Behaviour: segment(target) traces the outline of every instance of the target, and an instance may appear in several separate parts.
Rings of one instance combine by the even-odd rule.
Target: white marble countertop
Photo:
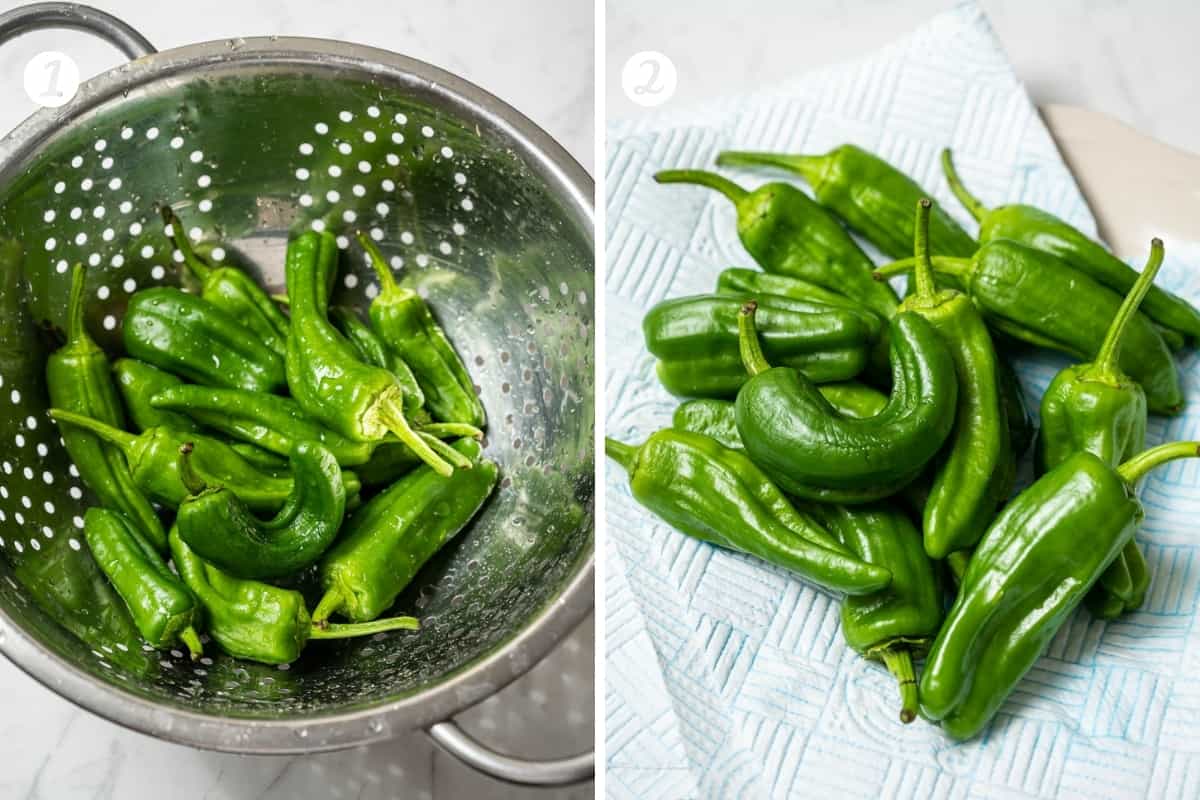
[[[1053,3],[1030,0],[979,0],[1036,104],[1067,103],[1110,114],[1148,135],[1192,152],[1200,152],[1200,104],[1195,102],[1195,76],[1200,73],[1200,49],[1195,46],[1195,34],[1200,28],[1200,4],[1160,0],[1057,0]],[[804,73],[813,68],[861,56],[908,32],[919,22],[953,5],[952,0],[757,0],[751,5],[705,0],[682,3],[608,0],[606,15],[606,112],[611,119],[646,113],[626,98],[620,84],[621,67],[630,56],[645,49],[663,52],[678,69],[678,86],[670,103],[686,103],[737,92]]]
[[[480,776],[435,748],[422,733],[381,745],[301,758],[245,757],[197,751],[130,732],[69,704],[0,658],[0,798],[117,798],[240,799],[344,798],[432,800],[436,798],[586,798],[594,794],[590,783],[565,791],[520,789]],[[340,5],[301,0],[254,3],[208,0],[203,12],[174,3],[143,0],[89,0],[134,25],[159,49],[205,40],[268,34],[300,35],[352,41],[389,49],[438,65],[486,88],[540,124],[590,171],[593,164],[594,119],[593,6],[589,0],[508,0],[504,3],[466,2],[400,3],[370,0]],[[460,723],[483,741],[533,757],[564,757],[590,745],[593,714],[593,626],[590,619],[546,661],[496,698],[460,716]],[[73,56],[85,77],[120,64],[123,58],[112,48],[79,32],[34,33],[0,47],[0,130],[7,131],[35,109],[21,87],[24,63],[39,51],[58,50]],[[537,44],[525,44],[531,30],[539,34]],[[0,1],[0,11],[20,4]]]

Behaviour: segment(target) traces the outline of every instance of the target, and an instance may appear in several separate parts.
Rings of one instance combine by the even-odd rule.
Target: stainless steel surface
[[[5,483],[0,494],[0,647],[23,668],[64,696],[123,724],[169,740],[240,752],[306,752],[377,740],[445,718],[493,693],[535,663],[587,613],[592,599],[592,280],[591,181],[550,139],[497,99],[434,68],[382,51],[320,40],[254,39],[194,45],[143,59],[92,80],[67,107],[37,114],[0,144],[0,234],[25,246],[24,266],[10,258],[0,271],[4,326],[0,333],[0,379],[9,404],[0,417],[0,440],[13,443],[0,466]],[[492,420],[487,447],[506,469],[502,489],[475,526],[428,567],[397,607],[421,614],[427,626],[416,636],[391,636],[310,652],[287,672],[216,658],[193,667],[178,654],[147,653],[136,642],[104,640],[126,628],[74,533],[83,496],[45,412],[40,368],[46,351],[38,326],[62,324],[67,264],[80,259],[90,266],[89,328],[107,345],[118,343],[120,311],[135,288],[178,279],[152,208],[155,202],[172,202],[192,235],[219,257],[245,263],[275,289],[281,285],[281,256],[287,234],[305,225],[372,230],[409,283],[429,295],[476,374]],[[348,248],[340,299],[362,305],[377,290],[357,251]]]
[[[134,59],[156,52],[152,44],[134,28],[111,14],[89,6],[73,3],[49,2],[22,6],[0,14],[0,44],[28,32],[50,28],[65,28],[79,30],[93,34],[111,43],[129,58]]]
[[[572,784],[591,779],[594,774],[594,753],[590,752],[557,760],[534,761],[500,754],[468,734],[453,720],[435,724],[429,731],[431,737],[437,744],[463,762],[479,771],[499,779],[519,784],[556,786]]]

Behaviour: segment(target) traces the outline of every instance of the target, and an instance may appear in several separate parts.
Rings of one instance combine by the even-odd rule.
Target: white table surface
[[[224,799],[377,798],[591,798],[591,783],[560,792],[511,787],[477,775],[437,749],[420,733],[381,745],[301,758],[245,757],[203,752],[162,742],[122,729],[61,699],[0,658],[0,798]],[[352,41],[389,49],[438,65],[486,88],[540,124],[588,169],[592,169],[594,132],[593,6],[589,0],[506,0],[502,2],[385,2],[378,0],[335,3],[294,0],[259,2],[208,0],[202,6],[145,0],[89,0],[134,25],[159,49],[205,40],[272,34],[311,36]],[[532,757],[567,756],[591,744],[593,623],[589,620],[540,666],[495,698],[459,718],[468,730],[486,742]],[[60,50],[74,57],[85,77],[116,66],[124,59],[112,48],[79,32],[33,33],[0,48],[0,131],[7,131],[35,109],[22,89],[22,71],[29,58],[43,50]],[[0,1],[0,11],[20,4]]]
[[[1200,153],[1200,103],[1196,102],[1196,75],[1200,74],[1200,52],[1195,37],[1200,28],[1200,3],[1174,0],[980,0],[1035,104],[1066,103],[1110,114],[1147,134],[1180,148]],[[606,15],[606,112],[610,119],[648,113],[625,98],[620,82],[621,67],[630,56],[642,50],[658,50],[672,59],[678,70],[678,88],[669,103],[686,103],[734,93],[800,74],[813,68],[861,56],[908,32],[919,22],[951,6],[952,0],[760,0],[733,4],[724,0],[649,3],[644,0],[608,0]]]

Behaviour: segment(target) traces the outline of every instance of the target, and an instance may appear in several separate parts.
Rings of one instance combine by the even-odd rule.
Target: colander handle
[[[526,760],[497,753],[469,735],[451,719],[435,724],[427,732],[435,743],[464,763],[481,772],[494,778],[516,784],[534,786],[564,786],[591,779],[594,775],[594,752],[590,751],[563,759],[538,761]]]
[[[70,28],[90,33],[110,43],[131,59],[137,58],[156,53],[156,48],[138,31],[122,20],[106,12],[82,4],[59,2],[44,2],[22,6],[0,14],[0,45],[25,33],[46,29]]]

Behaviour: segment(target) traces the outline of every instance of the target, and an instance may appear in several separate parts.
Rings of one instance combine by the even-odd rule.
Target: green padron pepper
[[[75,265],[67,311],[67,338],[65,344],[46,360],[46,380],[50,403],[67,411],[95,418],[112,427],[119,428],[125,423],[105,353],[87,333],[84,322],[84,297],[85,273],[81,265]],[[63,439],[67,452],[74,462],[82,480],[95,495],[103,506],[123,513],[156,548],[166,549],[166,533],[153,506],[138,485],[121,451],[90,431],[78,428],[63,430]]]
[[[1134,491],[1134,484],[1152,468],[1173,459],[1200,456],[1200,442],[1174,442],[1144,451],[1115,468],[1085,450],[1068,457],[1012,500],[994,521],[968,563],[957,597],[930,651],[920,683],[921,712],[957,740],[969,738],[980,732],[1100,577],[1134,535],[1143,513]]]
[[[185,384],[180,378],[144,362],[129,358],[122,358],[113,363],[112,370],[126,410],[134,428],[139,431],[155,427],[169,427],[179,431],[198,431],[201,427],[186,415],[165,409],[155,408],[150,401],[159,392]]]
[[[162,557],[129,520],[121,513],[93,506],[84,514],[84,529],[85,537],[96,563],[125,603],[138,630],[148,643],[155,648],[169,648],[180,642],[189,650],[194,660],[202,655],[202,646],[195,626],[199,624],[199,614],[194,598],[180,579],[169,568]]]
[[[836,219],[827,211],[797,188],[781,182],[768,183],[750,192],[722,176],[699,170],[667,170],[653,176],[660,183],[683,183],[701,185],[718,191],[736,205],[738,234],[744,247],[764,270],[803,279],[858,300],[867,309],[886,319],[895,313],[899,301],[890,287],[871,282],[872,262]]]
[[[1095,241],[1061,219],[1033,206],[1016,204],[989,209],[968,192],[954,167],[951,151],[945,148],[942,153],[943,170],[952,190],[963,205],[980,223],[980,240],[984,243],[1001,239],[1013,241],[1051,254],[1120,295],[1127,294],[1133,287],[1138,273]],[[1142,303],[1142,312],[1153,321],[1194,341],[1200,337],[1200,311],[1182,298],[1158,287],[1151,287]]]
[[[790,367],[771,367],[761,348],[755,324],[756,304],[752,301],[745,305],[739,317],[743,361],[752,376],[736,396],[737,429],[749,455],[785,492],[808,499],[851,504],[868,502],[889,496],[913,480],[937,453],[953,427],[958,389],[953,359],[937,331],[923,318],[911,312],[900,312],[889,321],[893,389],[887,405],[877,416],[859,420],[838,413],[809,380]]]
[[[329,311],[330,320],[338,330],[352,345],[363,362],[386,369],[396,376],[404,392],[405,409],[411,421],[420,424],[428,421],[428,412],[424,412],[425,396],[413,371],[403,359],[390,350],[376,332],[365,323],[353,309],[343,306],[334,306]]]
[[[667,429],[654,433],[639,447],[606,438],[606,454],[626,470],[634,499],[681,533],[720,547],[746,553],[783,568],[819,586],[848,594],[868,594],[888,586],[892,576],[886,568],[870,565],[853,554],[812,518],[800,512],[747,456],[704,435]]]
[[[1095,361],[1065,368],[1055,376],[1043,396],[1041,407],[1042,429],[1038,450],[1038,467],[1041,472],[1049,471],[1077,451],[1091,452],[1109,465],[1115,466],[1145,448],[1147,409],[1145,394],[1141,387],[1119,368],[1119,356],[1124,332],[1162,264],[1164,247],[1159,239],[1153,239],[1149,260],[1112,322]],[[1103,618],[1112,618],[1141,605],[1149,585],[1149,573],[1144,557],[1132,537],[1122,552],[1102,575],[1099,584],[1088,594],[1087,603],[1094,614]]]
[[[733,397],[748,378],[739,354],[737,317],[746,298],[726,295],[704,295],[666,300],[651,308],[643,320],[643,332],[647,349],[658,358],[657,375],[667,391],[680,396]],[[849,380],[859,374],[867,364],[874,339],[878,338],[882,322],[874,314],[777,296],[764,296],[760,303],[763,347],[772,359],[803,372],[812,381],[820,383]]]
[[[238,578],[203,560],[187,546],[176,529],[172,529],[169,538],[172,557],[180,576],[204,609],[207,631],[220,648],[233,657],[270,664],[287,664],[296,660],[309,640],[356,638],[394,630],[418,630],[420,621],[412,617],[396,617],[360,624],[313,624],[301,592],[251,580]]]
[[[830,209],[851,228],[861,234],[890,258],[904,258],[909,255],[915,234],[911,210],[918,201],[931,195],[907,175],[876,155],[852,144],[844,144],[823,155],[806,155],[729,151],[718,154],[717,165],[734,167],[753,166],[777,167],[799,175],[811,186],[818,202]],[[978,247],[978,243],[940,206],[934,205],[930,221],[930,235],[940,251],[950,256],[970,257]]]

